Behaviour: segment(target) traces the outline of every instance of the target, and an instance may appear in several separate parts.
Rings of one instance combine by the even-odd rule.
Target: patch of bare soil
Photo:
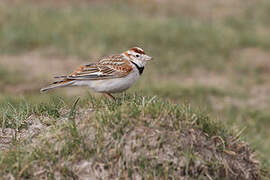
[[[268,109],[270,106],[270,101],[269,97],[270,91],[269,83],[270,65],[270,53],[257,48],[248,48],[237,51],[232,57],[232,62],[231,66],[234,66],[234,71],[231,72],[230,76],[227,77],[227,80],[231,79],[227,85],[227,87],[233,88],[240,92],[249,98],[238,98],[227,96],[223,100],[212,98],[213,103],[217,109],[222,109],[224,106],[231,105],[239,107],[244,107],[244,108],[248,107],[258,109]],[[237,84],[237,81],[235,82],[236,79],[243,82],[241,84]]]
[[[8,150],[11,144],[16,141],[26,140],[30,140],[35,139],[35,135],[36,137],[41,131],[46,129],[46,125],[45,125],[40,122],[40,118],[36,117],[33,115],[32,115],[25,120],[25,121],[28,125],[28,127],[21,130],[16,130],[13,128],[2,128],[0,131],[0,150]]]
[[[70,58],[56,57],[47,57],[40,55],[42,54],[32,52],[18,56],[14,55],[0,55],[0,67],[1,67],[13,73],[14,76],[18,76],[19,82],[15,84],[8,84],[1,88],[2,92],[15,93],[20,93],[38,91],[42,86],[46,86],[50,82],[54,81],[53,77],[56,76],[68,74],[75,70],[79,66],[83,64],[87,63],[87,61],[80,60],[76,58],[68,57]]]
[[[206,86],[218,88],[220,89],[228,87],[231,83],[229,77],[225,74],[218,74],[214,72],[208,71],[201,69],[195,69],[189,76],[183,77],[182,81],[185,86],[187,86],[191,87],[195,85],[198,86]]]
[[[256,70],[261,72],[262,73],[270,74],[270,53],[261,49],[257,48],[247,48],[245,49],[244,49],[235,53],[235,55],[234,59],[238,59],[238,63],[241,63],[241,65],[250,69]]]
[[[195,129],[187,129],[180,132],[148,128],[144,126],[137,127],[125,133],[120,142],[110,143],[110,135],[107,139],[108,148],[104,153],[103,157],[87,160],[82,160],[74,164],[68,164],[79,179],[117,179],[121,173],[122,178],[143,179],[145,176],[144,172],[151,174],[152,170],[160,168],[162,173],[166,173],[172,177],[179,177],[176,179],[196,179],[200,177],[206,177],[209,179],[218,179],[222,178],[235,179],[244,179],[248,180],[255,179],[259,179],[259,163],[254,159],[254,155],[245,143],[232,138],[226,139],[227,146],[221,137],[209,137],[200,131]],[[110,163],[102,161],[103,159],[110,159]],[[132,169],[132,173],[128,172]],[[142,165],[144,169],[142,170]]]
[[[25,77],[29,79],[34,78],[47,78],[52,76],[53,75],[66,74],[72,72],[75,68],[83,63],[83,61],[76,58],[65,58],[49,57],[45,57],[41,55],[38,53],[28,53],[20,56],[6,55],[2,55],[0,58],[1,59],[0,64],[2,66],[13,71],[23,72]]]
[[[142,179],[155,172],[159,169],[161,173],[153,175],[156,177],[173,177],[184,180],[189,179],[197,179],[203,177],[209,179],[219,179],[223,178],[230,179],[246,180],[259,179],[260,170],[259,163],[255,158],[254,152],[249,148],[247,144],[239,140],[239,135],[234,137],[230,136],[223,138],[219,136],[210,136],[198,129],[194,128],[185,128],[178,130],[162,127],[162,124],[168,123],[165,119],[154,123],[155,129],[146,125],[128,126],[123,129],[123,136],[117,140],[113,137],[113,132],[109,131],[105,131],[103,144],[105,148],[101,153],[88,160],[84,159],[73,163],[66,164],[78,179],[115,179],[119,178],[128,179]],[[79,128],[81,128],[82,135],[90,137],[87,141],[88,147],[93,147],[97,133],[93,127],[88,132],[83,124],[87,123],[87,118],[80,117],[76,119]],[[145,118],[145,124],[152,123],[156,120]],[[87,110],[85,116],[89,116],[89,111]],[[82,109],[80,112],[83,113]]]
[[[268,110],[270,105],[270,100],[269,96],[270,92],[270,86],[269,88],[266,84],[264,85],[256,85],[248,90],[247,89],[248,97],[249,98],[239,98],[228,96],[224,97],[223,99],[219,98],[211,97],[211,101],[213,105],[214,103],[214,108],[218,110],[221,110],[226,107],[230,107],[234,106],[240,108],[247,108],[263,110]]]

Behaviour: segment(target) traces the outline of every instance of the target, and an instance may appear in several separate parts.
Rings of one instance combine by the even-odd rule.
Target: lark
[[[153,59],[153,58],[147,55],[142,48],[134,47],[120,54],[110,56],[102,58],[94,63],[83,65],[76,69],[72,74],[68,75],[58,76],[54,78],[61,79],[54,82],[48,86],[39,90],[42,92],[57,88],[63,87],[82,86],[87,86],[94,91],[100,93],[104,93],[105,96],[109,98],[114,99],[113,93],[120,93],[130,88],[139,78],[143,72],[147,62]]]

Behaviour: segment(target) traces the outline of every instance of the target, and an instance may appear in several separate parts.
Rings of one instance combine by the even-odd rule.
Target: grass
[[[214,178],[223,177],[230,178],[233,174],[219,174],[226,169],[214,156],[210,159],[206,158],[209,154],[202,151],[208,149],[202,144],[207,143],[217,144],[214,139],[218,137],[225,143],[220,149],[215,149],[216,156],[221,156],[229,161],[235,161],[226,155],[226,151],[232,151],[236,153],[235,157],[243,157],[243,150],[237,151],[233,144],[242,142],[238,140],[232,140],[233,132],[228,130],[222,123],[203,115],[203,113],[194,111],[189,105],[178,105],[152,97],[145,97],[138,95],[124,95],[115,102],[104,99],[90,97],[79,103],[77,99],[69,110],[68,105],[62,102],[59,103],[59,108],[63,113],[50,125],[42,123],[41,119],[48,116],[47,111],[37,112],[34,104],[29,110],[33,112],[24,117],[23,121],[30,121],[29,117],[35,116],[34,121],[41,123],[41,127],[36,135],[31,137],[32,125],[31,123],[24,127],[26,131],[17,128],[13,118],[6,118],[11,123],[15,125],[10,127],[18,132],[17,136],[11,144],[8,150],[1,152],[0,160],[1,176],[5,177],[9,174],[16,178],[52,177],[72,178],[83,177],[83,167],[79,165],[83,162],[89,163],[89,171],[98,173],[95,177],[128,177],[140,176],[146,178],[152,178],[178,177],[180,173],[194,179],[200,177],[205,179],[207,175]],[[242,166],[252,167],[252,171],[244,172],[251,176],[261,176],[258,164],[239,160]],[[232,166],[235,172],[241,173],[239,167]],[[169,153],[174,153],[175,160],[169,158]],[[116,169],[111,162],[119,163]],[[195,162],[200,163],[200,167],[194,166]],[[29,143],[29,137],[36,143]],[[247,148],[244,153],[251,153]],[[242,179],[246,174],[241,174]],[[18,114],[16,118],[22,118]],[[26,109],[30,106],[25,104]],[[201,148],[197,145],[201,143]],[[24,133],[30,134],[24,136]]]
[[[200,61],[195,62],[204,65],[209,65],[209,59],[225,58],[229,56],[233,49],[237,49],[244,46],[248,47],[255,46],[262,47],[267,49],[267,39],[258,37],[259,35],[252,28],[257,21],[251,21],[250,24],[246,24],[247,19],[239,21],[237,18],[230,20],[225,24],[216,24],[198,21],[194,18],[190,18],[178,16],[163,18],[155,17],[155,13],[149,16],[145,11],[138,15],[136,14],[137,9],[115,3],[111,4],[77,6],[64,9],[59,8],[43,7],[20,4],[17,6],[23,6],[18,9],[16,5],[7,8],[4,4],[1,9],[3,19],[8,17],[9,21],[2,21],[0,34],[1,40],[1,51],[12,53],[48,48],[52,47],[58,49],[64,54],[75,55],[89,58],[100,54],[91,54],[94,52],[104,54],[104,52],[110,53],[125,47],[133,46],[135,41],[139,45],[143,46],[150,51],[158,55],[159,59],[171,59],[168,54],[176,53],[175,50],[182,51],[182,53],[191,53],[195,56],[200,57]],[[152,46],[152,44],[157,44],[160,46]],[[162,53],[165,48],[167,53]],[[250,38],[255,38],[254,42]],[[106,10],[106,14],[102,13]],[[139,30],[143,28],[143,32]]]
[[[45,113],[48,117],[53,118],[59,118],[60,116],[59,108],[61,107],[61,99],[52,97],[52,100],[48,103],[41,103],[35,106],[30,104],[25,100],[18,99],[14,99],[8,100],[8,103],[3,103],[1,106],[0,110],[1,114],[0,115],[2,127],[2,129],[9,128],[13,128],[17,130],[17,131],[23,128],[27,128],[27,122],[24,121],[32,114],[34,114],[38,116],[43,115],[44,117]]]
[[[237,132],[244,129],[240,139],[250,143],[251,148],[256,150],[262,167],[269,167],[270,144],[264,141],[270,136],[268,130],[270,126],[268,122],[270,104],[269,97],[269,43],[269,2],[265,0],[244,3],[240,0],[233,3],[213,5],[210,1],[203,4],[205,8],[199,8],[188,1],[181,3],[172,1],[161,4],[152,2],[128,1],[118,1],[102,3],[83,2],[75,4],[71,1],[65,4],[48,2],[40,3],[26,1],[0,4],[0,56],[6,57],[0,63],[0,121],[3,129],[14,129],[17,134],[24,136],[26,131],[30,135],[26,143],[17,136],[7,142],[14,144],[6,153],[11,153],[13,157],[4,157],[3,162],[10,161],[12,165],[3,168],[17,177],[31,177],[34,171],[51,178],[58,176],[65,178],[76,177],[76,166],[81,167],[84,163],[103,172],[114,171],[109,163],[114,157],[123,156],[121,149],[117,144],[103,144],[112,140],[120,143],[121,138],[126,138],[127,132],[139,131],[136,127],[152,128],[156,126],[169,129],[161,134],[148,131],[160,137],[159,141],[170,146],[170,132],[192,127],[196,129],[193,135],[199,138],[197,130],[204,132],[211,136],[217,136],[229,142],[229,133],[220,122],[224,122],[226,128]],[[98,97],[89,96],[84,92],[77,106],[73,109],[69,95],[71,89],[61,90],[44,95],[40,95],[37,87],[43,86],[50,80],[48,74],[37,73],[30,70],[39,69],[52,58],[67,64],[72,59],[81,60],[73,64],[88,63],[101,56],[117,53],[135,45],[143,47],[148,55],[154,56],[154,61],[148,64],[142,77],[128,93],[138,92],[150,97],[119,95],[120,100],[114,103]],[[147,157],[142,152],[142,156],[136,156],[136,161],[132,162],[124,160],[120,162],[130,162],[123,171],[126,177],[134,177],[138,172],[141,176],[145,169],[149,172],[146,178],[159,177],[166,177],[173,173],[169,162],[161,163]],[[184,174],[192,174],[190,169],[198,159],[209,167],[208,176],[216,178],[210,169],[217,169],[225,164],[216,160],[206,161],[195,152],[185,149],[179,157],[179,162],[185,162],[181,171]],[[88,131],[97,133],[92,145],[87,135]],[[37,65],[28,68],[26,61],[20,61],[21,56],[27,59]],[[31,138],[36,139],[41,146],[31,147]],[[43,132],[30,129],[34,125],[38,127],[42,126]],[[106,154],[106,148],[114,148],[113,155]],[[93,153],[99,154],[95,160],[87,158]],[[72,113],[76,108],[75,126]],[[32,52],[40,54],[42,58],[31,55]],[[217,149],[223,149],[223,144],[219,143]],[[6,136],[13,137],[13,130]],[[66,67],[66,73],[73,70]],[[148,141],[142,137],[137,137],[143,141]],[[57,168],[53,172],[48,167]],[[201,112],[192,112],[197,108]],[[7,60],[12,55],[13,61]],[[58,73],[52,70],[51,75]],[[58,67],[61,74],[63,68]],[[56,141],[57,148],[53,149]],[[78,124],[78,117],[82,122]],[[182,119],[180,123],[175,119]],[[20,98],[13,97],[19,94]]]

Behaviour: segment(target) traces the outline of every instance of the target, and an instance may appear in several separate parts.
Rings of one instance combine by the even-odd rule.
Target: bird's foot
[[[107,98],[112,99],[115,101],[117,99],[109,93],[104,93],[104,94]]]

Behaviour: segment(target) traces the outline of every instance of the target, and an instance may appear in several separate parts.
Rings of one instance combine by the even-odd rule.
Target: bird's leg
[[[104,93],[105,96],[110,99],[116,100],[114,96],[113,96],[109,93]]]

